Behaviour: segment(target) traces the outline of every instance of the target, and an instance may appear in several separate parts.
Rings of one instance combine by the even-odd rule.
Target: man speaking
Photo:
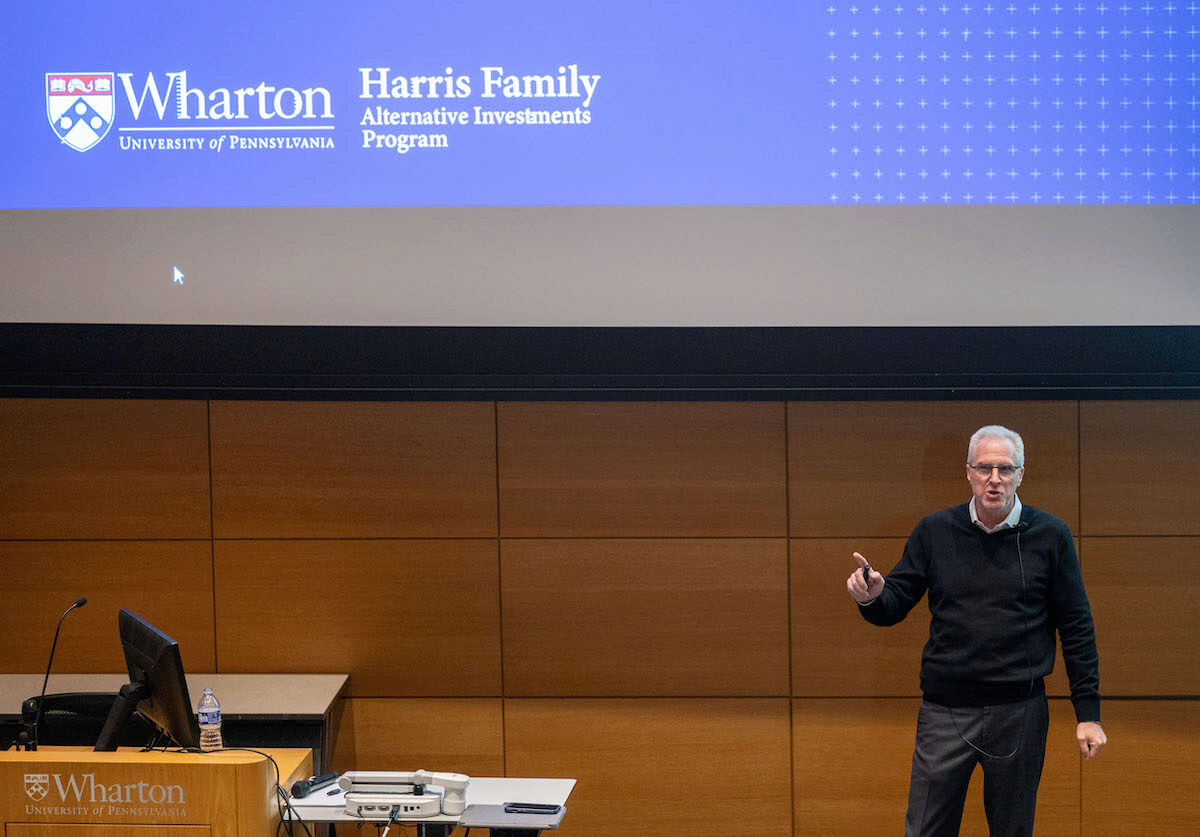
[[[1058,632],[1077,721],[1076,735],[1083,758],[1098,756],[1107,739],[1099,723],[1099,670],[1092,618],[1071,533],[1064,521],[1021,502],[1016,493],[1024,475],[1024,444],[1018,433],[996,425],[981,428],[969,440],[966,474],[974,495],[969,502],[927,516],[912,531],[898,565],[884,578],[859,552],[853,555],[859,565],[846,582],[865,620],[882,627],[897,624],[927,592],[932,620],[919,674],[924,698],[919,711],[905,826],[906,835],[958,835],[969,778],[978,762],[983,768],[985,810],[991,835],[1031,835],[1048,729],[1048,711],[1043,678],[1052,671]]]

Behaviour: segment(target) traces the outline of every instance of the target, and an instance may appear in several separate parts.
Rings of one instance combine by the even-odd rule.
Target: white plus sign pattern
[[[832,2],[824,7],[826,116],[828,201],[832,203],[909,204],[1196,204],[1200,196],[1200,1],[1172,2],[895,2],[888,3]]]

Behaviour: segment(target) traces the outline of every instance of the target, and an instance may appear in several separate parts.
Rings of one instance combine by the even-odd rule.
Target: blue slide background
[[[0,89],[0,208],[754,204],[1195,203],[1200,199],[1199,8],[1197,2],[957,3],[633,2],[367,2],[130,4],[108,7],[64,2],[24,3],[7,13],[0,60],[6,82]],[[170,119],[133,121],[118,80],[115,122],[106,138],[84,153],[62,145],[46,118],[46,72],[131,72],[138,90],[149,72],[165,87],[166,73],[184,69],[192,87],[321,86],[333,94],[334,150],[127,150],[120,143],[134,125],[193,126]],[[552,74],[569,63],[600,76],[587,125],[426,127],[390,130],[447,134],[449,147],[406,152],[362,148],[361,117],[368,105],[403,111],[454,108],[574,110],[578,99],[481,99],[480,66],[501,66],[510,74]],[[390,67],[394,75],[441,75],[447,66],[471,78],[472,94],[462,99],[360,99],[359,67]],[[216,131],[155,135],[212,139]]]

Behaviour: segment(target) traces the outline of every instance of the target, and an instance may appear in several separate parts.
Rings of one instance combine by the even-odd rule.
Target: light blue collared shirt
[[[969,511],[972,522],[984,531],[988,533],[1000,531],[1011,528],[1016,528],[1020,519],[1022,508],[1022,504],[1019,497],[1014,497],[1014,504],[1012,509],[1005,519],[999,522],[996,526],[989,528],[979,519],[976,510],[974,495],[969,504]]]

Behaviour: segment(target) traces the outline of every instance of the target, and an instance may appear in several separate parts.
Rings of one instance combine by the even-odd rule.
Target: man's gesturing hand
[[[847,589],[850,595],[860,604],[867,604],[879,595],[884,586],[884,579],[881,574],[873,570],[865,557],[856,552],[852,554],[860,568],[853,572],[847,580]]]

